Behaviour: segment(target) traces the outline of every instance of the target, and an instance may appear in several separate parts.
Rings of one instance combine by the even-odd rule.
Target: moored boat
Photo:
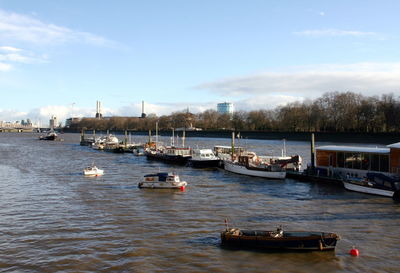
[[[230,246],[246,248],[251,248],[269,251],[321,251],[334,250],[337,242],[340,238],[334,233],[306,231],[285,231],[280,227],[275,231],[246,230],[242,230],[237,228],[227,229],[221,233],[221,244],[224,246]]]
[[[172,164],[183,165],[187,164],[189,159],[192,157],[192,149],[190,148],[167,147],[166,147],[162,147],[155,150],[149,150],[145,152],[147,159],[153,160],[157,160]]]
[[[86,167],[83,172],[85,176],[100,176],[104,174],[104,170],[98,168],[94,165],[91,166],[87,167]]]
[[[220,166],[221,160],[220,158],[216,157],[212,150],[210,149],[195,149],[193,152],[192,158],[188,160],[190,165],[191,166],[195,168],[215,168]]]
[[[396,201],[400,201],[400,180],[396,178],[392,177],[379,173],[367,173],[365,177],[361,178],[353,177],[348,177],[343,180],[343,184],[346,189],[352,191],[382,196],[391,197]]]
[[[283,179],[286,177],[286,173],[279,163],[269,163],[258,160],[257,156],[253,153],[248,153],[247,155],[243,155],[239,156],[237,160],[224,160],[224,169],[230,172],[246,175],[265,178],[274,179]]]
[[[139,181],[138,187],[141,188],[162,189],[179,189],[184,190],[188,183],[184,181],[180,181],[180,177],[177,174],[164,172],[159,172],[161,173],[148,174],[144,176],[144,180],[140,182]]]

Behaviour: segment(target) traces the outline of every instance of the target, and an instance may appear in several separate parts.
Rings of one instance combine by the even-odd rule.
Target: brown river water
[[[345,191],[341,186],[298,181],[290,179],[281,181],[261,179],[232,174],[222,170],[198,170],[187,167],[173,166],[128,154],[117,154],[95,151],[87,147],[79,147],[79,134],[62,134],[63,141],[38,141],[38,134],[22,133],[0,133],[0,272],[400,272],[400,205],[388,198]],[[334,252],[287,253],[268,253],[257,251],[225,249],[220,246],[220,233],[224,228],[224,218],[229,220],[231,226],[243,228],[271,230],[282,224],[286,230],[311,230],[337,233],[342,237]],[[185,191],[155,190],[138,189],[137,185],[144,174],[160,171],[176,171],[189,184]],[[243,140],[239,144],[262,155],[268,153],[280,154],[283,141]],[[192,147],[212,147],[216,145],[230,145],[230,139],[190,138],[186,143]],[[288,154],[300,154],[308,163],[310,146],[308,142],[286,141]],[[88,178],[82,175],[83,168],[93,163],[105,171],[104,177]],[[348,254],[353,245],[359,249],[361,256],[353,257]],[[133,137],[137,141],[145,141],[146,137]]]

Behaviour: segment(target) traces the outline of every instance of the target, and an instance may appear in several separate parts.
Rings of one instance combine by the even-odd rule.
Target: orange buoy
[[[359,250],[353,247],[350,251],[349,254],[353,256],[359,256]]]

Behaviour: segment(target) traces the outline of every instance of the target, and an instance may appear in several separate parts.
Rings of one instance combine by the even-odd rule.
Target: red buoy
[[[185,191],[185,186],[181,186],[180,189],[181,191]]]
[[[350,251],[349,254],[353,256],[359,256],[359,250],[353,247]]]

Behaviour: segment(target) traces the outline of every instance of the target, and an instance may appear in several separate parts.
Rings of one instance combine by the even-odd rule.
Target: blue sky
[[[146,112],[161,115],[188,108],[193,112],[215,109],[218,102],[230,101],[240,110],[271,109],[289,102],[316,98],[329,91],[351,91],[370,96],[391,93],[400,96],[399,23],[400,1],[237,1],[231,0],[205,1],[134,1],[92,1],[0,0],[0,120],[14,121],[28,118],[47,121],[53,114],[62,120],[70,116],[93,116],[97,100],[102,102],[105,115],[140,116],[141,100],[146,101]]]

